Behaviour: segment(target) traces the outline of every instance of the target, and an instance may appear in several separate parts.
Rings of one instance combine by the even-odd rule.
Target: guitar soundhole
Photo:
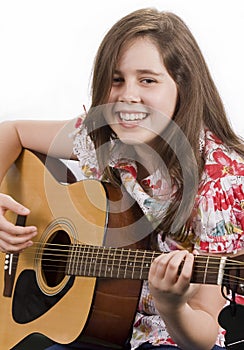
[[[62,230],[58,230],[50,237],[45,246],[42,257],[42,270],[43,278],[49,287],[55,287],[61,283],[65,276],[65,271],[68,257],[69,247],[71,243],[70,238],[66,232]]]
[[[36,274],[34,270],[23,270],[17,279],[13,300],[13,306],[12,310],[13,318],[17,323],[28,323],[40,317],[51,309],[55,304],[59,302],[72,286],[74,282],[74,278],[72,275],[66,282],[65,284],[54,293],[46,294],[40,287],[39,283],[37,283]],[[50,290],[61,283],[65,276],[65,268],[68,256],[69,248],[71,242],[67,233],[63,230],[58,230],[53,233],[45,243],[41,256],[42,277],[46,284],[49,286]]]
[[[36,278],[35,272],[32,270],[23,270],[18,278],[15,289],[13,300],[12,315],[15,322],[22,324],[27,323],[39,318],[51,309],[55,304],[59,302],[62,298],[69,290],[72,286],[74,282],[74,278],[73,276],[69,279],[67,284],[65,286],[60,292],[55,295],[49,296],[43,293],[40,289],[37,283]]]

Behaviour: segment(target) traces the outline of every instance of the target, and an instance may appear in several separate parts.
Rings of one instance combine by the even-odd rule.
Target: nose
[[[135,84],[129,83],[124,83],[123,86],[120,91],[119,96],[119,102],[133,103],[137,103],[141,102],[141,98],[139,92],[139,90]]]

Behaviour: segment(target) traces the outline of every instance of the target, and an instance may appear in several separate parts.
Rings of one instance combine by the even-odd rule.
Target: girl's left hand
[[[182,251],[173,251],[169,253],[161,255],[154,260],[149,271],[149,285],[151,293],[154,299],[155,305],[158,311],[165,314],[172,312],[172,309],[178,308],[187,302],[187,301],[200,286],[190,284],[194,259],[194,255],[185,250]]]

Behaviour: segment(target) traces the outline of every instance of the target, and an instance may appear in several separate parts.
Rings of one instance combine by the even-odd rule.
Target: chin
[[[155,134],[145,135],[140,135],[140,133],[136,133],[132,135],[117,133],[118,138],[124,143],[127,144],[132,145],[151,144],[155,138]]]
[[[146,142],[138,140],[125,138],[120,138],[120,141],[125,144],[130,145],[140,145],[145,143]]]

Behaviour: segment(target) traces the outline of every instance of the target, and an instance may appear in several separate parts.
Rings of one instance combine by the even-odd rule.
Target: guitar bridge
[[[3,296],[7,297],[11,297],[12,295],[13,288],[15,279],[16,272],[18,261],[19,254],[15,253],[13,254],[6,254],[5,258],[4,275],[4,285]]]
[[[15,280],[15,277],[18,263],[19,253],[8,253],[5,255],[4,276],[4,285],[3,296],[6,297],[11,297]],[[19,215],[17,216],[16,225],[19,226],[25,226],[26,218],[26,216]]]

